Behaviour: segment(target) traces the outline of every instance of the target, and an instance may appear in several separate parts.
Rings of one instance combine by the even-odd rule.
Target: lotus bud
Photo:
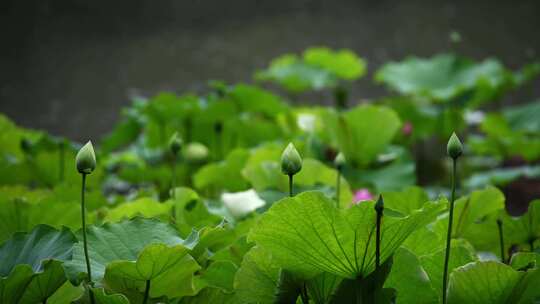
[[[171,137],[169,141],[169,148],[174,155],[177,155],[181,148],[182,144],[182,140],[179,136],[177,132],[175,132]]]
[[[346,163],[346,160],[344,155],[340,152],[341,153],[338,153],[334,160],[334,163],[336,167],[339,171],[342,170]]]
[[[283,173],[290,176],[294,175],[300,171],[302,167],[302,160],[298,152],[293,144],[290,142],[283,152],[281,158],[281,169]]]
[[[91,141],[88,141],[78,152],[76,156],[76,166],[79,173],[85,174],[89,174],[95,169],[96,165],[96,159],[94,150]]]
[[[453,133],[450,138],[447,145],[447,154],[454,160],[461,156],[463,152],[463,146],[457,135]]]
[[[384,203],[382,195],[380,195],[375,205],[374,206],[375,211],[379,214],[383,212],[384,208]]]
[[[194,143],[189,143],[183,151],[183,156],[184,154],[185,159],[191,162],[201,162],[207,159],[209,155],[209,151],[207,147],[203,144],[196,142],[192,142]]]

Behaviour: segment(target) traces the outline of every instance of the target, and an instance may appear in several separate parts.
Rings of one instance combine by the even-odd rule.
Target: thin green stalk
[[[88,277],[89,283],[91,287],[93,284],[92,280],[91,267],[89,258],[87,241],[86,224],[86,219],[85,196],[86,173],[81,173],[82,175],[81,203],[82,228],[83,240],[83,246]],[[93,293],[89,287],[89,293],[91,304],[95,304],[95,301]]]
[[[453,216],[455,196],[456,184],[456,167],[457,159],[453,157],[452,174],[452,188],[450,205],[447,234],[446,247],[444,266],[443,279],[443,286],[442,293],[443,304],[446,304],[446,294],[448,274],[448,268],[450,253],[451,242],[452,228]]]
[[[171,192],[171,196],[173,200],[173,202],[176,198],[176,190],[175,192],[176,186],[176,170],[177,156],[175,153],[173,156],[172,171]],[[174,201],[171,210],[171,222],[172,224],[176,224],[176,204]]]
[[[502,263],[506,263],[505,254],[505,249],[503,235],[503,228],[502,221],[499,219],[497,219],[498,230],[499,236],[499,240],[501,255],[501,261]]]
[[[337,173],[336,188],[336,207],[339,207],[340,203],[340,192],[341,182],[340,184],[341,176],[341,171],[338,167]]]
[[[534,247],[534,242],[535,240],[532,236],[529,240],[530,251],[533,252],[534,252],[535,248]]]
[[[293,197],[293,175],[291,174],[288,175],[289,179],[289,196],[292,197]]]
[[[59,180],[61,183],[64,179],[65,155],[65,145],[64,141],[61,141],[59,144]]]
[[[172,175],[171,184],[171,195],[173,199],[175,198],[176,180],[176,168],[177,158],[176,154],[173,154],[173,157],[171,171]]]
[[[383,214],[382,210],[378,211],[377,210],[376,225],[376,250],[375,255],[376,253],[376,264],[375,262],[376,269],[378,269],[380,265],[380,245],[381,239],[380,235],[381,229],[381,222]]]
[[[192,127],[192,123],[191,119],[187,118],[186,118],[184,122],[185,134],[185,141],[188,143],[192,142],[191,141]]]
[[[149,294],[151,285],[150,282],[152,281],[148,280],[147,279],[145,289],[144,296],[142,304],[146,304],[149,298]]]
[[[309,304],[309,297],[307,292],[306,283],[304,282],[301,289],[300,296],[301,294],[301,299],[303,304]]]
[[[214,125],[214,144],[215,158],[216,160],[220,160],[222,156],[222,141],[221,139],[222,135],[223,127],[222,123],[219,122]]]

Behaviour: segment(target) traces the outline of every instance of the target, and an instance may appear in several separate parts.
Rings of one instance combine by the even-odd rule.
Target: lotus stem
[[[289,196],[292,197],[293,197],[293,174],[289,174],[288,176],[289,180]]]
[[[61,183],[64,179],[65,161],[65,143],[63,139],[58,145],[59,153],[59,180]]]
[[[215,159],[217,160],[221,159],[222,155],[222,140],[221,140],[223,129],[223,124],[220,122],[216,122],[214,125],[214,136],[215,138],[214,143]]]
[[[384,206],[382,195],[381,195],[375,205],[376,217],[376,242],[375,259],[376,257],[375,266],[375,270],[379,269],[380,265],[380,253],[381,231],[381,226],[383,214]]]
[[[502,263],[506,263],[505,254],[505,250],[503,234],[503,224],[501,219],[497,219],[497,223],[499,236],[499,240],[501,257],[501,261]]]
[[[301,295],[301,299],[303,304],[309,304],[309,298],[306,286],[306,283],[304,282],[301,288],[300,295]]]
[[[86,173],[81,173],[82,175],[81,203],[82,228],[83,240],[83,248],[84,252],[87,271],[89,284],[92,286],[93,285],[92,280],[91,267],[89,258],[87,241],[86,224],[86,216],[85,199]],[[94,296],[90,287],[89,289],[90,303],[95,304]]]
[[[144,296],[142,304],[146,304],[149,298],[149,294],[151,285],[151,281],[150,280],[146,280],[146,284],[145,289]]]
[[[451,242],[452,228],[453,216],[455,196],[456,184],[456,165],[458,159],[454,158],[452,164],[452,188],[450,206],[448,222],[448,226],[446,244],[446,248],[444,264],[443,279],[443,286],[442,293],[443,304],[446,304],[446,294],[448,274],[448,267],[450,255]]]
[[[341,176],[341,170],[338,170],[337,172],[336,189],[336,207],[339,207],[340,201],[340,192],[341,182],[340,184]]]
[[[177,155],[175,154],[173,154],[173,158],[172,162],[171,171],[172,176],[171,183],[171,196],[174,200],[175,198],[176,180],[176,171]]]

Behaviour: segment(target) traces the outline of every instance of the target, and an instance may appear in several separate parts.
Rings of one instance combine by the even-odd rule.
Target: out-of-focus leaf
[[[400,126],[401,122],[399,118],[395,112],[389,108],[381,106],[365,105],[359,105],[338,117],[338,125],[335,131],[338,139],[339,150],[344,154],[348,162],[356,165],[363,166],[367,165],[376,157],[378,153],[382,152],[392,140]]]

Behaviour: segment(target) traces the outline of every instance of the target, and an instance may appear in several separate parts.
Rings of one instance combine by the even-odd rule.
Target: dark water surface
[[[128,95],[135,92],[149,94],[161,90],[191,91],[202,92],[208,79],[218,79],[230,82],[249,81],[254,70],[265,66],[270,59],[285,52],[298,52],[311,45],[351,48],[369,61],[370,74],[355,85],[352,93],[356,100],[384,95],[384,90],[373,83],[371,73],[385,61],[401,59],[408,55],[428,56],[455,48],[459,53],[479,59],[495,55],[511,68],[516,68],[540,55],[540,1],[319,1],[233,1],[211,1],[139,0],[129,1],[37,0],[23,1],[11,0],[0,3],[1,46],[0,51],[0,110],[23,126],[42,129],[80,141],[98,137],[110,130],[120,113],[120,109],[130,103]],[[449,42],[449,33],[454,30],[460,32],[464,40],[454,47]],[[513,99],[527,98],[540,94],[537,86]],[[325,102],[325,96],[316,96],[316,102]]]

